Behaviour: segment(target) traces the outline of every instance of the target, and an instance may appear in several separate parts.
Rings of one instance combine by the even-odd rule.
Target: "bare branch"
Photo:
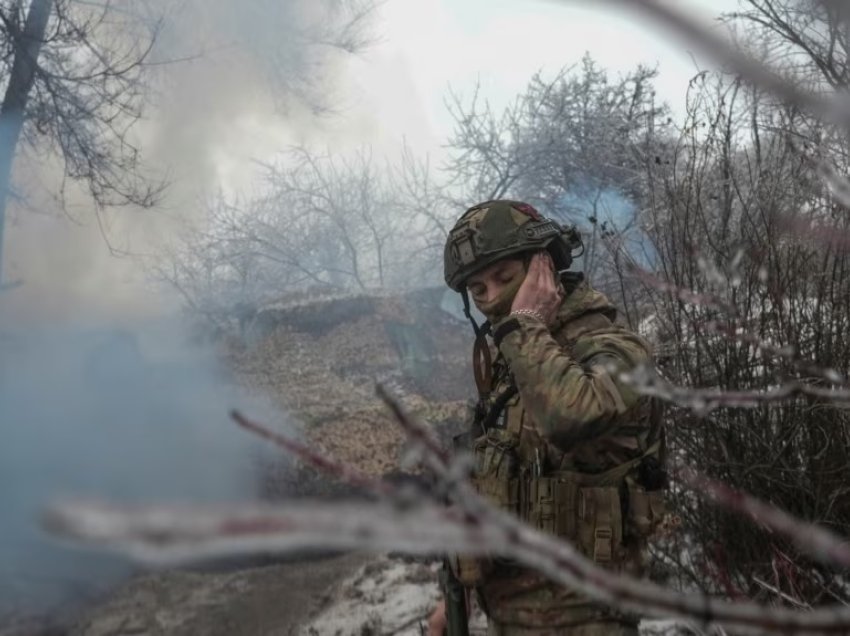
[[[801,522],[786,512],[730,487],[723,483],[709,478],[692,469],[685,468],[677,472],[678,477],[696,492],[708,498],[718,505],[752,518],[756,522],[792,540],[800,550],[813,556],[827,565],[838,565],[846,568],[850,567],[850,540],[838,536],[827,530],[812,524]]]
[[[850,130],[850,100],[844,87],[833,96],[822,96],[797,87],[786,78],[742,52],[728,41],[705,28],[685,12],[659,0],[604,0],[609,4],[615,4],[649,17],[683,37],[688,43],[698,45],[715,58],[728,66],[747,80],[766,90],[787,103],[795,105],[843,128]]]

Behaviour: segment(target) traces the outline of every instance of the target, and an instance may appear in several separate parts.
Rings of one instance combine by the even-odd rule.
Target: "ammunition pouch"
[[[563,473],[552,477],[529,477],[526,481],[524,504],[517,511],[518,515],[530,525],[540,530],[568,540],[584,554],[598,563],[610,563],[617,559],[623,542],[623,517],[619,489],[611,486],[584,486],[578,473]]]
[[[562,480],[556,477],[533,477],[527,480],[524,490],[523,506],[515,512],[530,525],[544,532],[563,537],[575,538],[577,530],[578,488],[575,482]]]
[[[663,490],[646,490],[644,486],[631,479],[627,479],[628,501],[627,531],[633,536],[641,538],[649,538],[656,535],[664,522],[667,515],[667,508]]]
[[[583,487],[579,489],[578,505],[578,546],[583,553],[594,561],[601,564],[621,563],[624,558],[623,549],[623,519],[618,487]]]
[[[520,489],[519,466],[517,451],[518,442],[516,438],[505,430],[495,429],[474,441],[472,450],[474,463],[473,476],[473,483],[480,494],[502,509],[512,512],[518,510]]]
[[[487,434],[476,439],[472,444],[472,449],[474,464],[472,482],[479,493],[500,508],[515,514],[519,508],[520,480],[518,473],[517,439],[505,430],[493,429]],[[451,558],[452,568],[458,580],[467,587],[474,587],[481,583],[494,567],[493,559],[486,557],[471,557],[461,555]]]
[[[491,429],[488,434],[477,439],[473,442],[474,470],[473,483],[480,494],[502,509],[512,513],[536,529],[566,539],[591,560],[610,568],[623,570],[634,559],[635,551],[629,548],[642,546],[664,523],[666,512],[663,489],[648,490],[641,481],[643,461],[649,458],[655,460],[659,445],[654,445],[641,456],[598,474],[563,471],[550,472],[545,476],[537,476],[528,466],[522,466],[517,455],[517,437],[502,429]],[[456,576],[465,586],[476,587],[493,569],[495,562],[488,558],[457,557],[452,560]]]

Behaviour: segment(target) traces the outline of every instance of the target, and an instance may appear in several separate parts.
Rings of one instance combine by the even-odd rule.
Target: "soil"
[[[144,576],[131,581],[115,592],[113,598],[85,614],[69,632],[70,636],[126,636],[135,635],[158,636],[170,635],[177,636],[285,635],[298,633],[298,628],[326,603],[332,588],[339,579],[349,576],[370,558],[363,555],[350,555],[218,572],[170,571]]]

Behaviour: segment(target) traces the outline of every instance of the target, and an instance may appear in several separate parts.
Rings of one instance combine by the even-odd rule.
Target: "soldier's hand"
[[[441,600],[434,609],[428,619],[428,636],[443,636],[447,627],[446,605],[444,601]]]
[[[552,323],[563,299],[563,288],[556,280],[554,265],[548,252],[538,252],[532,256],[526,276],[515,297],[511,307],[512,312],[520,310],[534,312],[548,325]]]

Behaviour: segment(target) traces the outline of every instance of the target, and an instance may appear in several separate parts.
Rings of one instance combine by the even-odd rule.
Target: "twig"
[[[697,292],[660,279],[653,274],[630,262],[627,266],[631,273],[645,284],[662,292],[670,293],[686,304],[716,309],[727,313],[733,316],[737,314],[736,308],[715,295]]]
[[[490,507],[485,518],[474,521],[438,505],[426,503],[416,507],[400,508],[386,503],[346,504],[298,502],[280,506],[236,506],[212,508],[166,507],[130,508],[91,503],[68,503],[52,506],[45,519],[45,526],[54,533],[105,548],[122,551],[156,563],[173,563],[197,558],[260,552],[290,552],[307,548],[354,548],[378,551],[393,549],[418,554],[434,554],[448,551],[476,555],[502,555],[534,568],[555,582],[576,589],[599,602],[647,615],[693,619],[705,624],[721,624],[737,633],[843,634],[850,630],[850,608],[829,607],[806,612],[764,607],[751,603],[731,603],[699,594],[681,594],[620,573],[602,569],[577,553],[574,547],[522,524],[513,516]]]
[[[717,60],[727,65],[746,80],[769,92],[788,103],[793,104],[850,132],[850,100],[846,91],[837,92],[831,96],[822,96],[815,92],[796,87],[791,81],[743,52],[728,39],[717,35],[672,3],[655,0],[604,0],[606,4],[618,5],[646,16],[670,30],[682,36],[691,45],[697,45]]]
[[[752,576],[752,580],[764,588],[797,607],[803,609],[811,609],[810,605],[803,603],[757,577],[758,576]]]
[[[762,390],[728,390],[717,388],[693,388],[674,385],[656,373],[649,367],[643,367],[619,374],[620,379],[643,395],[652,396],[691,410],[702,417],[719,407],[750,408],[762,405],[777,405],[801,395],[820,398],[830,401],[837,409],[850,402],[850,388],[834,388],[819,386],[799,381],[790,381],[773,388]]]
[[[440,445],[428,428],[423,425],[405,411],[397,399],[390,394],[382,384],[376,384],[376,394],[388,407],[409,438],[411,442],[422,448],[425,452],[424,463],[439,472],[448,468],[450,463],[449,455]]]
[[[786,512],[689,468],[683,468],[676,472],[681,480],[696,492],[708,498],[716,504],[749,517],[768,528],[790,539],[798,548],[824,563],[836,564],[850,569],[850,541],[818,526],[798,520]]]
[[[243,428],[271,442],[280,448],[293,454],[315,468],[354,486],[361,487],[374,493],[389,496],[398,495],[397,490],[386,482],[372,477],[361,472],[351,466],[334,460],[319,453],[302,443],[279,434],[256,422],[251,420],[235,410],[231,412],[231,418]]]

